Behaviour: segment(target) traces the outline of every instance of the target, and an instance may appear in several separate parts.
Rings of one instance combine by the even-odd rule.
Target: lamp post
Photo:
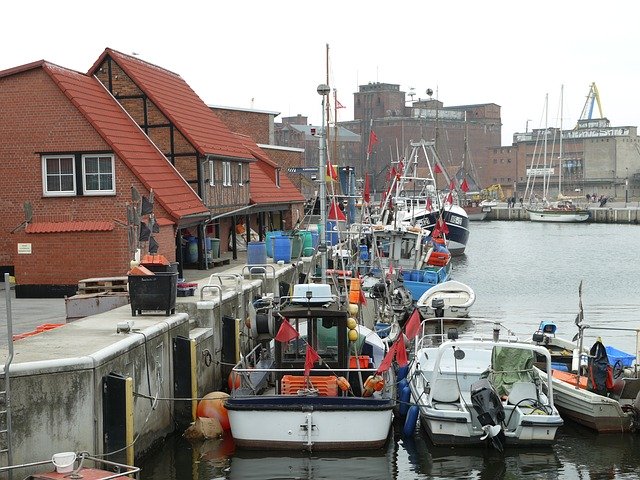
[[[320,130],[319,147],[319,190],[321,218],[321,225],[318,250],[321,254],[321,279],[322,283],[326,283],[327,258],[326,231],[327,220],[326,207],[326,165],[325,156],[326,152],[325,119],[325,105],[326,97],[330,91],[330,87],[324,83],[317,86],[317,93],[322,96],[322,121]]]
[[[628,167],[626,168],[625,187],[625,208],[627,208],[628,198]]]

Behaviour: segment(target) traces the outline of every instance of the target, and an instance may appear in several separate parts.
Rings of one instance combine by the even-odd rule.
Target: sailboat
[[[548,115],[548,94],[545,100],[545,125],[543,143],[543,165],[542,169],[534,169],[535,153],[532,162],[532,166],[531,170],[536,172],[539,170],[542,175],[542,180],[543,188],[541,201],[531,201],[534,197],[533,192],[533,185],[530,191],[529,203],[525,208],[529,215],[530,221],[543,222],[570,223],[586,222],[590,217],[590,213],[588,209],[576,206],[571,198],[567,197],[562,194],[562,157],[563,153],[562,110],[562,88],[561,91],[561,106],[559,136],[559,151],[558,166],[559,170],[558,179],[558,200],[555,202],[548,202],[550,179],[554,169],[551,162],[547,168],[547,145],[549,133],[546,119]]]
[[[465,127],[464,150],[464,156],[462,164],[456,176],[457,181],[460,188],[464,193],[461,199],[461,205],[467,214],[469,221],[484,221],[491,210],[491,206],[480,198],[481,190],[473,173],[474,169],[471,161],[470,152],[468,144],[468,133],[467,120],[465,111]]]

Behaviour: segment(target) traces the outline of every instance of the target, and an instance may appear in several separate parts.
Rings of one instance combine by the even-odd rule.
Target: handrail
[[[119,469],[124,470],[117,473],[107,472],[108,475],[95,480],[109,480],[117,478],[122,478],[133,474],[136,479],[140,478],[138,474],[141,470],[140,467],[133,466],[114,462],[94,457],[89,455],[85,452],[77,453],[77,457],[80,461],[79,465],[74,472],[78,472],[82,468],[82,464],[85,459],[91,460],[95,464],[102,463],[110,467],[116,467]],[[50,464],[53,465],[53,460],[46,460],[15,465],[11,465],[4,467],[0,467],[0,472],[7,472],[11,475],[14,470]]]
[[[240,274],[219,273],[215,273],[210,275],[208,285],[212,284],[214,277],[219,279],[220,285],[222,285],[222,278],[229,278],[235,280],[236,293],[241,293],[241,285],[243,278]]]
[[[7,464],[11,464],[13,460],[12,443],[11,401],[10,376],[10,367],[12,363],[14,355],[13,335],[12,324],[12,315],[10,285],[10,277],[9,273],[5,273],[4,278],[6,301],[7,325],[8,355],[4,367],[4,389],[0,394],[4,394],[4,399],[5,407],[3,413],[5,415],[4,428],[0,433],[6,434],[5,444],[7,446],[0,451],[7,454]],[[9,471],[9,480],[12,480],[12,473]]]
[[[221,307],[222,301],[222,287],[218,285],[212,284],[206,284],[208,285],[204,285],[201,289],[200,296],[200,301],[204,300],[204,293],[205,289],[215,289],[218,291],[219,297],[219,303]]]
[[[274,265],[270,264],[258,264],[256,265],[245,265],[240,273],[244,276],[246,270],[248,270],[249,275],[264,275],[265,278],[263,279],[262,284],[263,289],[265,288],[264,281],[268,278],[266,268],[269,267],[273,272],[272,277],[271,277],[274,281],[274,297],[279,298],[279,290],[275,281],[276,279],[276,270]],[[263,270],[259,272],[254,270]]]

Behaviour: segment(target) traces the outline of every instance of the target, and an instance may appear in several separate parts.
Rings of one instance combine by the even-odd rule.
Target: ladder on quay
[[[11,441],[12,437],[11,418],[10,383],[10,368],[13,358],[13,342],[11,308],[10,277],[8,273],[5,273],[4,280],[6,299],[6,307],[8,354],[0,380],[2,384],[0,392],[0,458],[6,459],[6,467],[12,465],[12,448]],[[8,479],[13,480],[12,471],[8,471]],[[0,466],[5,463],[0,459]]]

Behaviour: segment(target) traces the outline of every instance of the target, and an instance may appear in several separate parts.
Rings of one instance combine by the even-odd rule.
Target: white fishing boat
[[[395,402],[395,389],[392,369],[376,373],[388,348],[376,333],[355,321],[326,284],[301,284],[294,286],[293,296],[257,314],[256,321],[265,323],[259,330],[266,332],[258,345],[233,368],[233,374],[240,378],[240,384],[233,389],[226,403],[232,434],[236,444],[244,448],[307,450],[337,450],[347,448],[378,448],[385,444],[390,430]],[[277,326],[279,332],[271,342]]]
[[[499,451],[511,445],[549,445],[555,442],[557,429],[564,423],[555,406],[553,385],[539,376],[534,368],[536,354],[544,356],[547,361],[547,375],[551,376],[551,362],[549,352],[543,347],[517,341],[511,336],[500,339],[500,324],[492,323],[493,331],[490,337],[474,334],[468,336],[469,340],[458,339],[455,330],[449,329],[448,339],[436,347],[433,336],[424,334],[424,326],[430,319],[423,322],[423,335],[416,338],[414,360],[410,365],[407,377],[413,405],[409,410],[407,422],[415,422],[416,416],[435,445],[473,445],[490,441]]]
[[[422,314],[423,318],[439,316],[458,318],[469,316],[469,311],[475,301],[475,293],[472,288],[465,284],[454,280],[448,280],[432,287],[428,290],[417,300],[416,305]],[[442,301],[434,303],[434,300]]]

